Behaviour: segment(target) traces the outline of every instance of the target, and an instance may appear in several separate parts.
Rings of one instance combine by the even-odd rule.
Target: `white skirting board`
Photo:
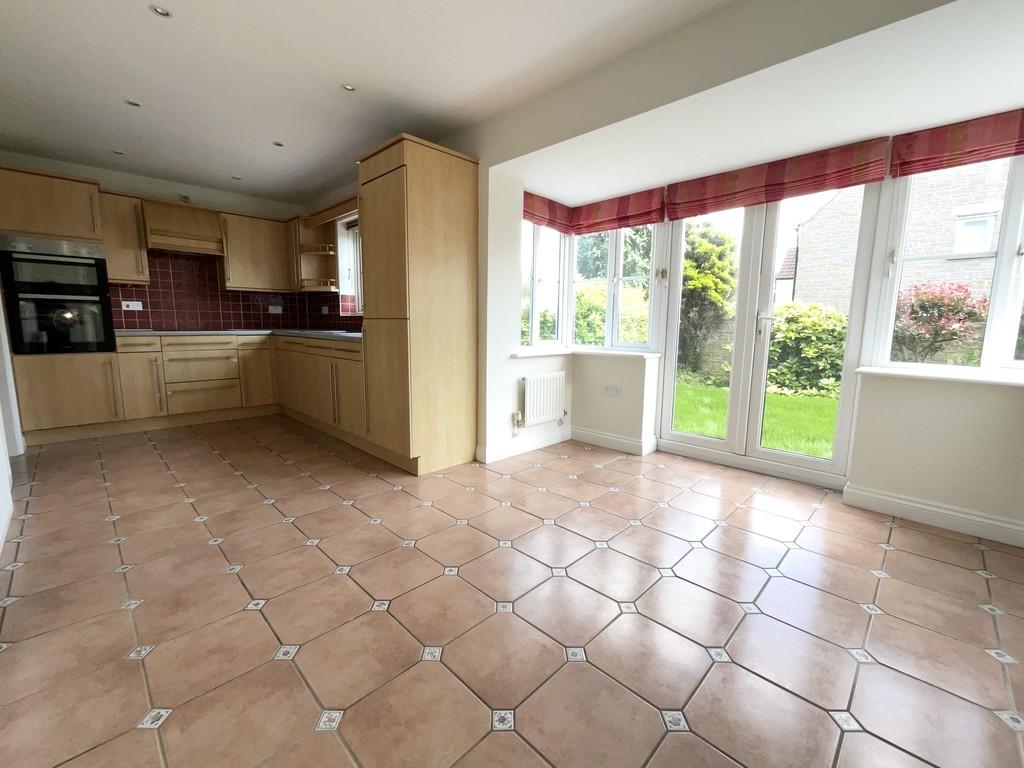
[[[632,438],[602,431],[572,427],[572,439],[577,441],[615,450],[634,455],[645,455],[656,450],[657,444],[656,438],[652,435],[647,439]]]
[[[843,490],[844,502],[851,505],[963,533],[1017,546],[1024,546],[1024,520],[987,514],[978,511],[955,507],[922,499],[861,487],[848,483]]]

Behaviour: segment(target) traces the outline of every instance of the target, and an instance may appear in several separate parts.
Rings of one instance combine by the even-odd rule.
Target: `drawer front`
[[[331,357],[335,357],[353,360],[361,360],[361,345],[357,343],[347,342],[335,342],[323,340],[310,339],[305,342],[305,350],[311,353]]]
[[[237,379],[239,375],[237,351],[233,349],[225,350],[181,350],[172,352],[164,349],[164,366],[165,382],[193,382],[220,379]]]
[[[161,340],[159,336],[129,336],[127,337],[116,337],[117,352],[161,352]]]
[[[278,349],[300,352],[305,350],[306,339],[299,337],[274,336],[273,341],[274,347]]]
[[[229,381],[199,381],[180,383],[168,383],[166,388],[168,413],[176,414],[241,407],[241,392],[238,379]]]
[[[406,164],[406,141],[399,141],[360,161],[358,168],[359,183],[363,184]]]
[[[269,349],[271,346],[271,335],[265,335],[253,336],[248,335],[236,337],[238,349]]]
[[[232,335],[203,335],[201,336],[165,336],[161,337],[163,351],[174,351],[204,349],[209,350],[235,349],[236,345],[236,337]]]

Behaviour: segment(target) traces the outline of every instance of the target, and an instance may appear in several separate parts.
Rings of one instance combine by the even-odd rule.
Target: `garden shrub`
[[[979,344],[988,310],[988,302],[983,298],[974,298],[968,284],[931,281],[913,285],[901,291],[897,301],[891,358],[895,361],[916,362],[947,362],[957,364],[976,364],[980,353]]]
[[[769,352],[768,385],[774,391],[796,392],[809,394],[838,395],[842,375],[847,319],[842,313],[820,305],[791,303],[775,309]]]

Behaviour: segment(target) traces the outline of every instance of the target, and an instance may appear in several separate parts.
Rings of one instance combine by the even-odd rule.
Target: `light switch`
[[[143,302],[135,300],[121,300],[121,307],[123,311],[139,311],[143,310]]]
[[[278,314],[278,315],[283,313],[283,307],[280,305],[268,305],[268,312],[271,314]]]

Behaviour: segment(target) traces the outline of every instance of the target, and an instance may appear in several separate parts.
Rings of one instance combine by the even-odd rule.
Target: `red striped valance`
[[[763,204],[810,193],[881,181],[886,175],[888,138],[879,138],[755,166],[739,170],[672,184],[667,188],[666,209],[670,220],[679,219],[725,209]]]
[[[572,208],[529,192],[524,192],[524,219],[549,227],[566,234],[584,234],[664,221],[664,188],[657,188]]]
[[[893,138],[891,175],[897,177],[1024,154],[1024,109],[1011,111],[939,127],[898,135]]]
[[[524,192],[523,218],[536,224],[552,228],[564,234],[573,234],[572,219],[573,208],[529,192]]]

